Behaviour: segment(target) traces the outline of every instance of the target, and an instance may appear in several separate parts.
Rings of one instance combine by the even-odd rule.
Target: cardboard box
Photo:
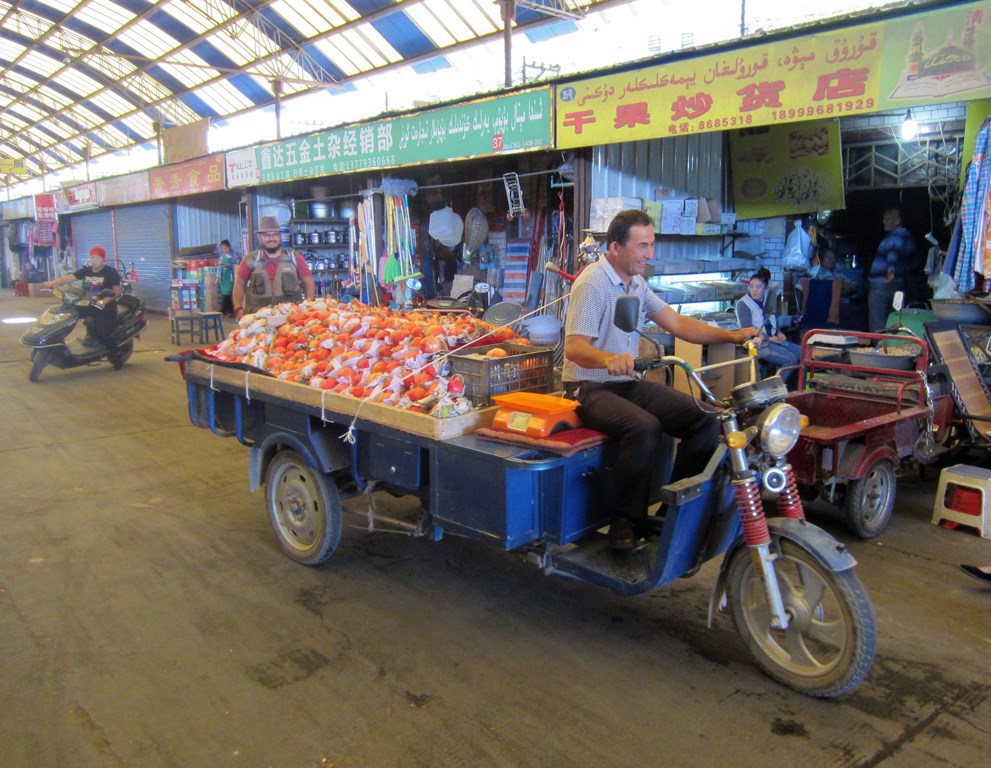
[[[699,217],[701,211],[705,212],[705,199],[700,197],[692,197],[683,199],[683,208],[682,212],[685,216],[697,218]]]
[[[737,219],[737,214],[734,212],[721,212],[720,223],[727,229],[732,229],[735,227]]]
[[[28,296],[33,298],[41,296],[42,284],[40,283],[28,283]]]
[[[699,235],[717,235],[722,233],[722,225],[717,223],[697,223],[695,229],[694,234]]]
[[[699,223],[720,223],[722,215],[718,201],[714,198],[699,198],[699,212],[697,216]]]
[[[663,211],[663,205],[659,202],[655,201],[643,200],[643,209],[654,221],[654,229],[655,233],[662,233],[661,222]]]
[[[605,232],[614,216],[621,211],[631,209],[643,210],[643,202],[642,198],[624,197],[609,197],[592,199],[590,209],[590,229],[594,232]]]
[[[684,214],[684,201],[679,199],[660,202],[661,212],[659,233],[664,234],[695,234],[696,217]]]

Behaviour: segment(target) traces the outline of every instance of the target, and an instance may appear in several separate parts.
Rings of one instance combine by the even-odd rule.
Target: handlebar
[[[719,398],[718,399],[703,381],[697,371],[684,359],[675,356],[651,357],[637,357],[634,362],[634,370],[641,374],[665,366],[680,367],[692,383],[697,386],[707,402],[714,405],[725,405]]]

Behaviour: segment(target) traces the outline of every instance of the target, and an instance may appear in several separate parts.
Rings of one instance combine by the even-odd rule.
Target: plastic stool
[[[991,539],[991,470],[968,465],[955,465],[941,470],[931,524],[938,525],[943,519],[965,526],[978,529],[982,538]]]
[[[198,342],[202,342],[202,326],[199,313],[190,311],[174,310],[170,314],[171,336],[172,343],[177,345],[181,344],[183,334],[188,334],[190,343],[194,342],[194,338]]]
[[[201,321],[200,336],[201,343],[205,343],[211,340],[211,333],[217,342],[223,341],[226,335],[223,326],[222,317],[222,313],[218,312],[202,312],[199,316]]]

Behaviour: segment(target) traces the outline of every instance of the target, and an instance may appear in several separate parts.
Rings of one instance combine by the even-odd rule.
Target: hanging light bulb
[[[901,138],[906,141],[912,141],[918,134],[918,125],[912,114],[911,109],[908,109],[905,118],[902,123],[901,128]]]

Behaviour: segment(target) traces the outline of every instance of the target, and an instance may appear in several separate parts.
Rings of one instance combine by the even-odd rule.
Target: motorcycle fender
[[[846,547],[831,535],[817,526],[806,521],[790,518],[775,518],[767,520],[771,535],[793,541],[815,557],[824,568],[837,573],[852,569],[857,565],[856,560]],[[747,546],[741,534],[725,554],[710,598],[708,614],[708,624],[711,629],[715,609],[723,610],[726,603],[725,587],[729,564],[738,549]]]
[[[896,452],[889,446],[885,444],[875,445],[869,448],[862,443],[850,444],[841,456],[837,471],[837,478],[842,482],[863,478],[867,470],[880,460],[886,459],[892,462],[895,467],[899,466],[900,460]]]
[[[269,462],[281,446],[290,448],[304,457],[309,465],[318,471],[324,473],[350,466],[350,454],[347,448],[338,440],[331,441],[330,436],[322,433],[308,434],[308,439],[288,431],[273,430],[256,440],[249,450],[249,491],[254,492],[262,486]]]

